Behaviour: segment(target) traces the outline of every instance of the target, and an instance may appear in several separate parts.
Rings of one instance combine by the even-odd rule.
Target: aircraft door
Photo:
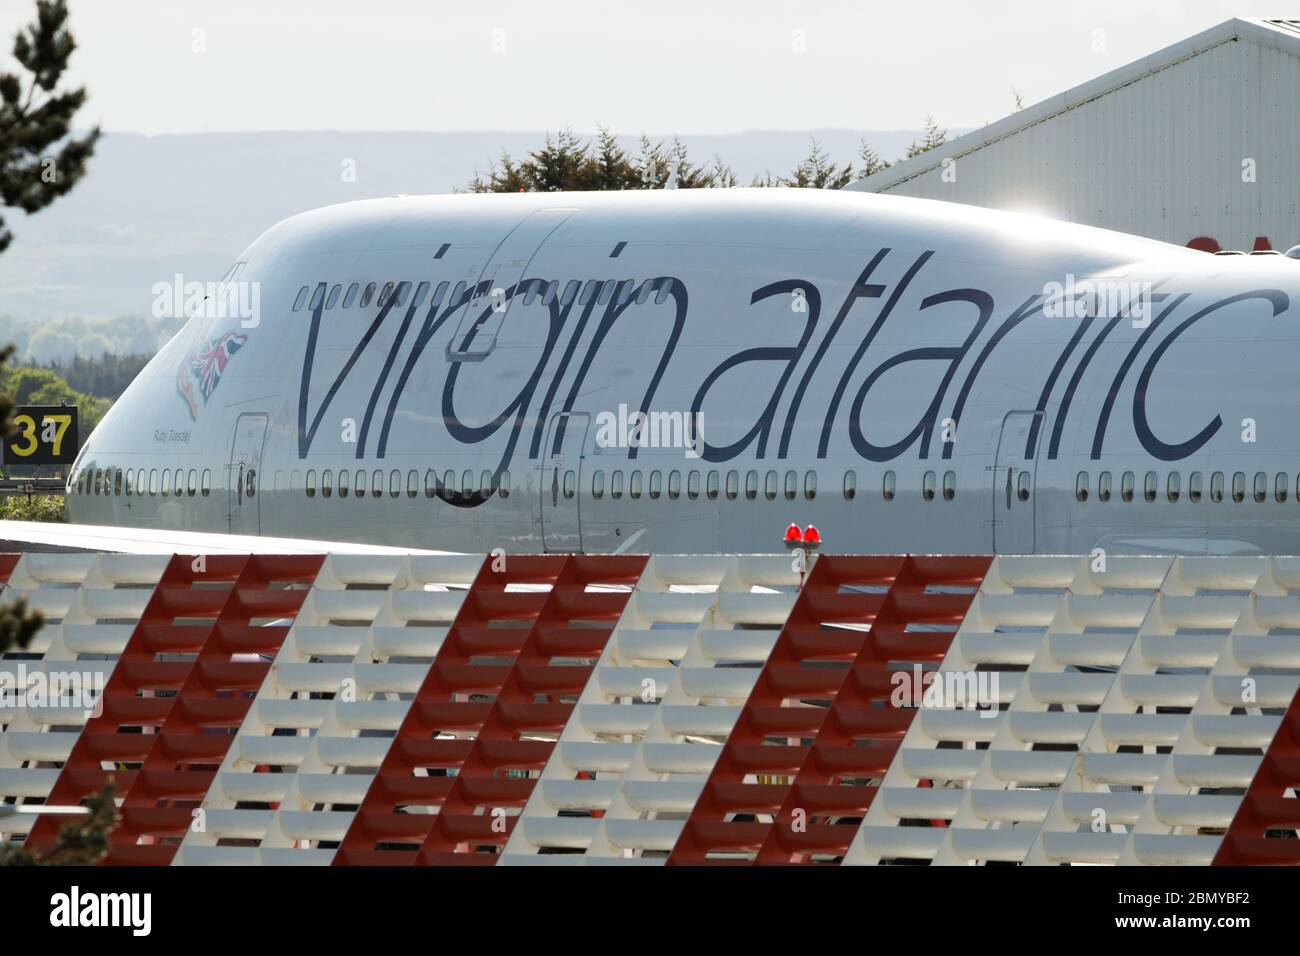
[[[542,535],[544,549],[548,552],[582,552],[580,508],[583,463],[591,416],[587,413],[559,412],[552,416],[548,426],[539,467]]]
[[[1037,455],[1044,423],[1044,411],[1009,411],[1004,418],[999,438],[993,471],[992,520],[993,552],[999,554],[1032,554],[1035,549],[1035,529]]]
[[[548,237],[577,210],[571,209],[548,209],[534,212],[515,227],[498,246],[480,272],[469,301],[460,313],[456,330],[447,346],[447,358],[451,361],[481,361],[490,354],[514,298],[505,298],[506,293],[522,279],[534,256]]]
[[[229,529],[232,534],[260,534],[261,462],[269,417],[264,413],[243,413],[238,417],[233,435],[227,477]]]

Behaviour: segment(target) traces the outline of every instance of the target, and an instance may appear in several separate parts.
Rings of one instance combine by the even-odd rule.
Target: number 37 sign
[[[11,434],[3,440],[3,460],[6,465],[31,464],[71,464],[75,460],[78,450],[78,419],[76,406],[18,406],[11,417]]]

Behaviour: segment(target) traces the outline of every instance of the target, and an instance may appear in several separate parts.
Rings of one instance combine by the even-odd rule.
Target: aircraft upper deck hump
[[[303,212],[275,226],[241,253],[221,289],[139,375],[86,446],[70,480],[70,514],[88,523],[303,537],[301,527],[321,525],[320,538],[453,550],[491,543],[523,551],[770,550],[774,533],[793,520],[836,529],[843,550],[963,552],[1260,550],[1295,526],[1280,504],[1300,477],[1300,427],[1291,413],[1300,329],[1294,321],[1300,271],[1285,257],[1223,257],[1083,226],[960,205],[863,193],[789,188],[393,197]],[[1259,503],[1257,512],[1231,511],[1222,500]],[[1226,397],[1214,385],[1231,379],[1238,387]]]

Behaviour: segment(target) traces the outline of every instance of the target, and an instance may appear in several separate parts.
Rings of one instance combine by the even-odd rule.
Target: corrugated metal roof
[[[880,192],[941,167],[946,159],[957,159],[1107,94],[1234,40],[1243,40],[1282,51],[1300,58],[1300,19],[1250,19],[1234,18],[1154,53],[950,141],[919,156],[897,162],[888,168],[844,187],[850,190]]]

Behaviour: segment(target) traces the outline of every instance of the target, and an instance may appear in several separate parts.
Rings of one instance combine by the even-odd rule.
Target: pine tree
[[[65,194],[80,180],[100,134],[97,128],[81,138],[68,138],[73,117],[87,99],[85,89],[59,91],[58,86],[76,44],[66,28],[67,12],[64,0],[38,0],[36,21],[17,33],[12,54],[30,77],[8,72],[0,73],[0,198],[5,206],[19,208],[31,215]],[[22,852],[2,855],[0,862],[89,864],[98,861],[107,850],[107,834],[117,814],[110,786],[93,799],[91,813],[63,827],[54,851],[39,861]],[[20,599],[0,609],[0,657],[16,648],[25,650],[44,623],[43,615]],[[9,435],[14,404],[9,397],[0,395],[0,431]],[[13,237],[0,218],[0,252],[7,248]],[[11,346],[0,350],[0,366],[12,356]]]
[[[43,855],[16,846],[0,847],[0,866],[30,866],[35,865],[90,866],[99,863],[108,852],[108,835],[116,822],[117,810],[114,798],[115,787],[111,779],[95,794],[85,800],[87,814],[76,817],[61,827],[54,843]]]
[[[927,115],[924,136],[918,141],[913,141],[906,151],[906,158],[912,158],[944,144],[947,140],[947,131],[940,129],[932,116]]]
[[[73,116],[87,100],[86,89],[61,90],[57,89],[76,44],[66,28],[67,12],[65,0],[38,0],[36,21],[17,33],[12,55],[30,76],[9,72],[0,73],[0,197],[4,205],[35,213],[69,191],[85,173],[85,166],[100,135],[97,127],[81,138],[69,137]],[[0,218],[0,252],[7,248],[13,237]]]
[[[813,138],[809,155],[797,165],[784,184],[799,188],[839,189],[851,181],[853,172],[851,164],[841,168],[833,163],[817,141]]]
[[[858,176],[864,178],[887,168],[892,164],[881,159],[877,151],[862,139],[859,153],[861,165],[858,171]]]

